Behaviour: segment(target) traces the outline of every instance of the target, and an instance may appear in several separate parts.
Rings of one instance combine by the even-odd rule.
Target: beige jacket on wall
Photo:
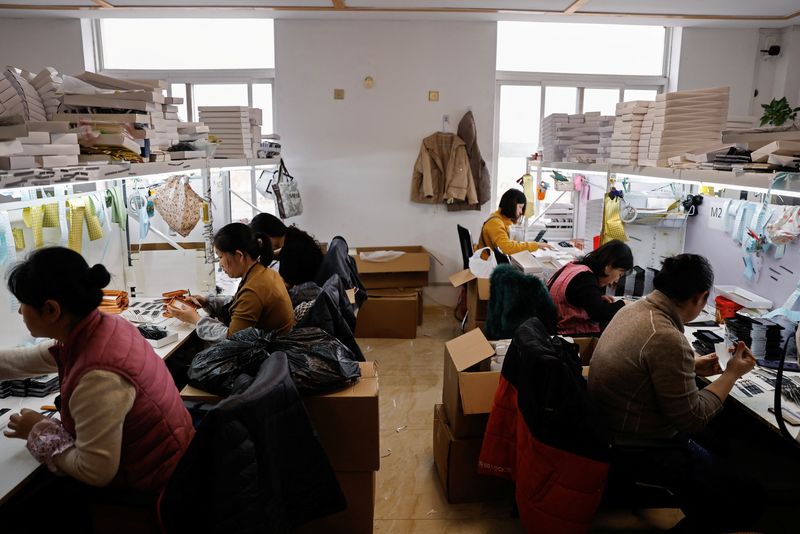
[[[438,132],[423,140],[412,176],[411,201],[425,203],[432,203],[451,202],[457,200],[465,200],[471,204],[478,203],[477,194],[464,141],[454,134]]]

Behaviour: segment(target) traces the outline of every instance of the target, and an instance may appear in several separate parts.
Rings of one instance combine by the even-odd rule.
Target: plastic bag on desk
[[[291,374],[296,386],[301,393],[319,393],[344,388],[360,377],[360,369],[351,351],[337,339],[319,328],[311,327],[307,328],[296,328],[287,335],[276,337],[268,344],[272,352],[282,351],[287,355]]]
[[[223,396],[227,396],[239,390],[244,383],[236,380],[242,375],[255,376],[261,364],[270,354],[268,343],[273,334],[251,327],[236,333],[231,338],[222,341],[198,353],[192,361],[187,374],[191,385],[212,393]]]

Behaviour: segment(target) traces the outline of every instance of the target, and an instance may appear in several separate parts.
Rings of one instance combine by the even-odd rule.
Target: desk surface
[[[0,435],[0,504],[22,483],[41,466],[29,453],[23,440],[10,438]],[[18,412],[21,408],[26,408],[39,411],[41,406],[53,403],[56,393],[43,398],[27,397],[8,397],[0,400],[0,408],[11,408],[12,412]],[[185,342],[194,330],[194,326],[174,320],[172,324],[164,324],[170,331],[178,333],[178,341],[166,346],[154,349],[157,355],[164,359],[168,357]]]
[[[767,391],[763,393],[748,397],[735,387],[728,396],[735,402],[742,406],[753,415],[776,432],[780,431],[774,414],[769,412],[769,408],[773,406],[774,396],[774,390]],[[695,340],[693,332],[700,329],[709,330],[719,335],[724,337],[724,327],[685,327],[685,335],[690,342]],[[797,437],[800,437],[800,427],[790,425],[787,421],[786,425],[790,432]],[[781,401],[787,406],[799,409],[798,405],[784,398]],[[720,375],[715,376],[700,378],[709,382],[716,380]],[[753,378],[750,372],[741,378],[740,380]],[[785,374],[794,375],[798,373],[787,373]]]

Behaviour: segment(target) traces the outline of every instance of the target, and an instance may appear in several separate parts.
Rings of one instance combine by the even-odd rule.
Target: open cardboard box
[[[376,289],[405,288],[420,288],[428,285],[428,277],[430,269],[430,253],[424,246],[378,246],[376,247],[356,247],[355,252],[355,260],[361,280],[367,290]],[[392,250],[406,252],[403,256],[389,262],[373,262],[365,261],[360,258],[360,253],[380,250]]]
[[[488,278],[477,278],[468,268],[450,276],[449,279],[453,287],[460,287],[466,285],[467,293],[467,306],[468,314],[465,326],[465,330],[472,330],[478,327],[480,323],[485,323],[488,307],[488,303],[490,295],[490,282]]]
[[[495,355],[495,351],[480,329],[474,329],[445,343],[443,389],[442,398],[449,426],[455,438],[460,439],[483,436],[492,407],[495,391],[499,382],[500,372],[488,370],[489,358]]]
[[[303,402],[325,450],[335,471],[374,471],[380,468],[378,378],[376,362],[359,362],[361,377],[358,382],[344,389],[320,395],[303,397]],[[181,392],[182,399],[187,401],[214,403],[219,402],[222,398],[187,385]]]
[[[479,437],[484,434],[489,415],[493,406],[494,397],[500,377],[501,371],[493,371],[489,369],[490,358],[495,355],[495,350],[480,329],[475,329],[445,343],[443,388],[442,399],[450,430],[456,439]],[[578,345],[583,366],[588,364],[598,338],[585,337],[571,338]]]
[[[369,297],[360,308],[356,320],[356,327],[355,336],[359,338],[397,338],[412,339],[416,337],[417,326],[422,323],[422,289],[373,289],[368,291]]]
[[[479,474],[477,470],[482,442],[482,437],[463,439],[457,439],[452,433],[448,423],[443,405],[434,405],[433,436],[434,462],[447,500],[451,503],[481,502],[509,498],[513,495],[513,484],[509,481],[497,477]]]

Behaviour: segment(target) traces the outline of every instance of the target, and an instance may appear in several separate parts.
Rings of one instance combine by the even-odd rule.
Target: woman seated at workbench
[[[611,240],[577,261],[569,263],[554,274],[547,284],[558,315],[557,332],[562,335],[599,335],[602,329],[625,304],[624,300],[617,300],[605,294],[605,288],[616,283],[627,272],[633,268],[633,255],[628,245],[618,240]]]
[[[75,526],[87,506],[86,485],[139,491],[154,496],[165,485],[194,435],[192,421],[162,360],[133,325],[121,317],[97,311],[102,299],[102,288],[110,283],[110,275],[103,265],[89,266],[81,255],[67,248],[51,247],[34,252],[28,259],[12,268],[8,277],[8,288],[20,303],[19,312],[32,337],[53,339],[32,347],[0,350],[0,379],[22,378],[58,372],[61,394],[56,400],[60,418],[49,419],[37,411],[25,409],[11,416],[5,437],[25,439],[30,453],[52,472],[69,475],[73,479],[54,478],[48,482],[61,487],[50,498],[57,499],[58,511],[66,501],[76,506],[68,512]],[[39,517],[25,517],[30,526],[38,524]],[[53,502],[38,502],[36,506],[53,507]]]
[[[749,530],[763,508],[764,499],[752,499],[742,502],[741,495],[765,495],[757,481],[745,479],[735,466],[727,466],[695,440],[699,434],[723,408],[723,404],[737,380],[754,368],[756,360],[742,341],[735,343],[724,373],[715,354],[697,357],[684,334],[684,324],[693,321],[706,305],[714,278],[712,268],[704,257],[692,254],[681,254],[667,259],[653,281],[655,291],[618,312],[600,338],[592,355],[587,391],[606,421],[613,443],[609,481],[611,490],[640,492],[642,487],[662,487],[675,496],[686,517],[672,530],[683,532],[729,532]],[[718,378],[701,390],[697,388],[696,377],[721,374]]]
[[[552,248],[547,244],[536,242],[523,242],[515,241],[510,238],[509,227],[519,221],[525,210],[527,200],[523,192],[513,188],[506,191],[502,196],[497,210],[484,222],[478,243],[478,248],[489,247],[508,255],[523,251],[533,251]]]
[[[231,223],[220,229],[214,237],[213,243],[223,271],[232,278],[242,278],[234,297],[222,296],[194,297],[196,302],[208,312],[209,316],[203,317],[194,309],[177,304],[168,306],[168,312],[182,321],[197,325],[197,336],[206,341],[220,341],[241,330],[253,326],[268,332],[274,331],[280,334],[288,333],[294,325],[294,310],[284,282],[276,271],[269,269],[272,258],[272,246],[268,236],[254,233],[249,226],[242,223]]]
[[[316,280],[324,255],[317,241],[309,234],[293,225],[287,227],[281,220],[271,214],[259,213],[251,220],[250,226],[256,234],[263,234],[269,237],[275,254],[275,258],[279,261],[278,271],[285,282],[289,287]]]

